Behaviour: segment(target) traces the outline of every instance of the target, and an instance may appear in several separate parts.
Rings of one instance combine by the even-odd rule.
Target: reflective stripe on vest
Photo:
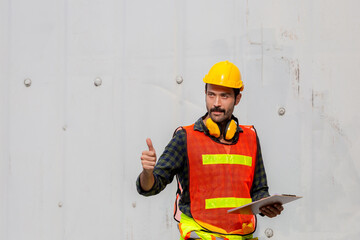
[[[252,186],[256,162],[257,150],[257,142],[255,130],[250,126],[241,126],[243,132],[239,133],[239,139],[236,144],[228,145],[216,142],[202,132],[194,130],[194,125],[184,127],[186,134],[189,165],[189,179],[190,209],[193,219],[204,228],[212,232],[223,234],[235,234],[244,235],[251,234],[255,229],[256,222],[255,217],[251,214],[228,214],[227,210],[246,204],[251,202],[250,190]]]
[[[206,199],[205,202],[205,208],[207,209],[226,208],[236,208],[236,207],[251,203],[253,199],[249,198],[239,198],[229,197],[227,198],[218,198]]]
[[[202,155],[203,164],[205,165],[210,164],[237,164],[249,166],[251,167],[252,165],[252,158],[248,156],[232,154],[209,154],[205,155]]]

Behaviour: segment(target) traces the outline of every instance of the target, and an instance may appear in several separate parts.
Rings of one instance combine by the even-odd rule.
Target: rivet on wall
[[[95,78],[94,83],[95,86],[97,87],[102,85],[102,79],[100,77],[96,77],[98,78]]]
[[[24,81],[24,84],[26,87],[30,87],[32,83],[32,82],[30,78],[26,78]]]
[[[61,202],[60,203],[59,201],[58,206],[60,209],[63,205],[63,203]]]
[[[273,230],[271,228],[267,228],[265,231],[265,235],[269,238],[271,238],[273,235]]]
[[[278,110],[278,114],[281,116],[283,116],[284,115],[286,111],[284,107],[280,107]]]
[[[182,76],[178,75],[177,77],[176,75],[176,81],[178,84],[182,84],[183,80]]]

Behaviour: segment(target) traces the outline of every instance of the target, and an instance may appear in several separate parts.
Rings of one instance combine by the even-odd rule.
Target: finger
[[[274,213],[274,214],[279,215],[281,214],[282,208],[281,204],[276,203],[276,204],[271,205],[267,206],[268,209]]]
[[[263,214],[264,214],[269,217],[272,218],[278,215],[271,206],[266,206],[262,208],[262,210]]]
[[[150,161],[155,163],[156,162],[156,158],[154,156],[142,155],[141,158],[141,160]]]
[[[276,208],[272,206],[268,206],[268,210],[272,212],[273,214],[278,215],[282,212],[280,211]]]
[[[280,214],[281,212],[276,208],[272,206],[274,205],[270,205],[266,207],[268,211],[272,213],[272,215],[276,216]]]
[[[143,167],[150,167],[154,168],[156,164],[156,162],[152,160],[141,160],[141,163]]]
[[[153,170],[155,166],[154,164],[148,163],[143,163],[142,165],[143,169],[149,170]]]
[[[156,162],[152,160],[143,159],[142,161],[141,159],[141,162],[144,166],[144,164],[147,165],[155,166],[156,164]]]
[[[151,151],[155,152],[155,150],[153,146],[152,142],[150,138],[147,138],[146,141],[147,145],[149,149],[149,151]]]
[[[155,157],[156,156],[155,152],[151,151],[143,151],[142,154],[142,156],[146,156]]]
[[[264,214],[266,216],[271,218],[274,217],[273,213],[266,208],[267,207],[262,207],[260,210],[262,214]]]
[[[280,210],[280,212],[284,210],[284,209],[282,205],[283,204],[274,204],[274,207],[278,209],[279,212]]]

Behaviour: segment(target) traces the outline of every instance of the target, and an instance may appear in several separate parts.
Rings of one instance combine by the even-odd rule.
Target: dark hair
[[[237,95],[241,94],[240,93],[240,88],[233,88],[235,97],[236,100]],[[208,85],[206,82],[205,86],[205,90],[207,93],[207,85]]]

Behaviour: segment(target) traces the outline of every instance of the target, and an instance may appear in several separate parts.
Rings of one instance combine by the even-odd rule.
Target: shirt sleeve
[[[264,167],[260,144],[258,137],[257,135],[257,156],[255,170],[254,178],[252,186],[250,193],[252,200],[253,201],[255,201],[269,196],[267,181],[265,169]]]
[[[185,142],[186,135],[184,130],[180,129],[181,130],[176,131],[173,137],[165,148],[164,152],[162,154],[159,158],[155,166],[153,173],[155,181],[153,187],[149,191],[145,191],[141,188],[140,181],[140,176],[138,176],[136,183],[138,193],[145,196],[151,196],[157,194],[163,190],[166,186],[168,184],[172,182],[175,175],[183,169],[185,160],[186,146]]]

